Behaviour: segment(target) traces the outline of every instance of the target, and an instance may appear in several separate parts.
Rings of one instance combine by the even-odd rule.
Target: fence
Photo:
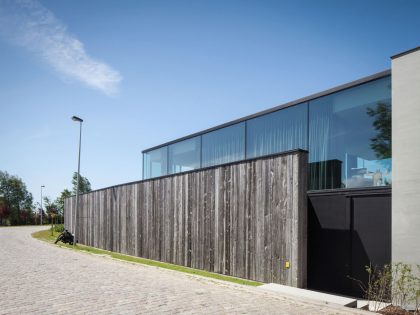
[[[77,237],[80,243],[112,251],[259,281],[279,283],[299,287],[306,287],[307,179],[307,151],[295,150],[278,155],[239,162],[107,188],[79,196],[79,207],[77,219]],[[66,228],[73,230],[75,196],[65,199],[65,220]]]

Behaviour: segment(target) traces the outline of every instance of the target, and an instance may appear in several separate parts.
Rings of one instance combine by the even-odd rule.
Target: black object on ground
[[[74,240],[74,236],[67,230],[64,230],[57,238],[55,242],[55,244],[56,244],[60,241],[64,243],[70,243],[68,244],[73,245]]]

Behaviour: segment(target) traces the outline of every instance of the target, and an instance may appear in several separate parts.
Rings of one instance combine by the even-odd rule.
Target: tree
[[[35,222],[35,215],[32,209],[25,209],[20,211],[20,216],[21,224],[34,224]]]
[[[374,118],[373,126],[377,131],[377,136],[370,138],[371,142],[370,146],[374,151],[378,159],[382,159],[391,158],[391,118],[392,114],[391,109],[391,105],[384,103],[378,103],[374,109],[370,108],[367,109],[367,114]]]
[[[6,220],[9,218],[10,214],[10,210],[6,203],[4,199],[0,197],[0,225],[6,225]]]
[[[45,206],[48,217],[51,224],[51,236],[53,235],[54,227],[55,221],[56,223],[57,215],[58,211],[57,206],[50,198],[46,196],[44,199]]]
[[[80,174],[79,183],[79,194],[86,193],[91,191],[91,185],[88,179]],[[77,172],[74,172],[72,182],[73,188],[72,190],[73,194],[76,194],[77,188]]]
[[[35,211],[35,224],[41,223],[40,222],[41,215],[43,219],[43,223],[47,222],[46,221],[47,215],[43,208],[42,210],[41,208],[40,208],[40,203],[37,203],[39,206]]]
[[[64,189],[61,193],[59,197],[55,200],[55,204],[57,208],[58,214],[59,216],[63,217],[64,215],[64,200],[72,195],[72,194],[68,189]]]
[[[32,213],[33,203],[33,199],[32,194],[28,192],[24,183],[19,177],[10,175],[6,172],[0,171],[0,193],[2,212],[2,221],[7,219],[11,225],[23,224],[27,222],[28,215],[21,216],[21,211],[25,210],[28,213]],[[7,218],[3,217],[4,213],[8,213]]]
[[[55,215],[57,212],[57,205],[47,196],[44,197],[44,202],[47,215],[51,216],[53,214]]]

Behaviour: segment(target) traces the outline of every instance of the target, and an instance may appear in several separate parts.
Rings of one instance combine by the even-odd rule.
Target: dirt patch
[[[415,312],[405,310],[399,307],[391,305],[390,305],[379,311],[377,312],[384,315],[409,315],[420,314]]]

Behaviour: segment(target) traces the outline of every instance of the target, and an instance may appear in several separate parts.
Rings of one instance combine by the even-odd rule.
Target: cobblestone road
[[[58,313],[71,314],[136,314],[140,313],[167,314],[185,313],[190,314],[202,313],[207,314],[242,314],[246,313],[261,314],[369,314],[369,313],[337,306],[327,305],[307,300],[292,298],[254,288],[204,278],[159,268],[124,262],[101,256],[78,252],[54,246],[32,238],[29,234],[40,229],[39,227],[16,227],[10,228],[0,227],[0,314],[54,314]]]

